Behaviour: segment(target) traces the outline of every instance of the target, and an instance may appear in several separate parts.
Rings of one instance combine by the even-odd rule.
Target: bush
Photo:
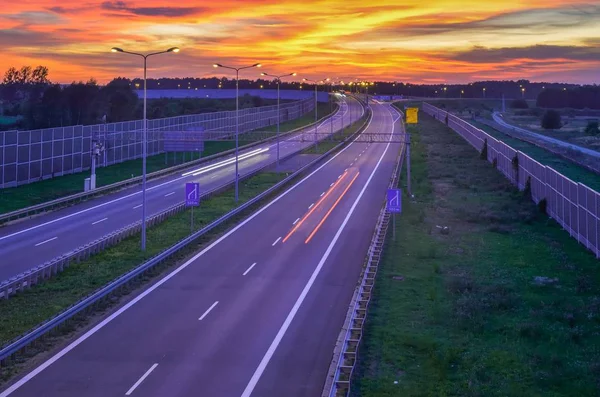
[[[600,126],[598,121],[593,121],[589,122],[585,129],[585,133],[588,135],[600,135]]]
[[[484,145],[480,154],[480,158],[484,160],[487,160],[488,148],[488,143],[486,138],[484,141]]]
[[[510,108],[517,109],[528,109],[529,107],[528,103],[523,99],[516,99],[510,102]]]
[[[546,111],[542,118],[541,123],[542,128],[547,129],[559,129],[562,125],[560,112],[551,109]]]

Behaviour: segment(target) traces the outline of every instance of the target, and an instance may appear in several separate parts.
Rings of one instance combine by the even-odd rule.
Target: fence
[[[105,149],[99,158],[98,167],[106,166],[142,157],[142,142],[143,120],[85,126],[74,126],[25,131],[0,131],[0,188],[11,187],[89,169],[91,165],[91,149],[93,140],[100,142]],[[163,131],[188,131],[201,130],[207,132],[211,139],[224,139],[234,133],[236,122],[236,111],[225,111],[151,120],[148,120],[148,155],[163,153]],[[277,106],[241,109],[239,113],[239,131],[242,133],[276,124],[277,120]],[[314,100],[307,99],[280,105],[280,121],[283,122],[295,119],[314,110]]]
[[[447,122],[448,126],[458,133],[481,153],[487,140],[487,160],[492,163],[497,162],[497,169],[503,173],[513,184],[524,190],[529,180],[532,198],[536,204],[546,199],[546,212],[554,219],[579,242],[595,253],[600,259],[600,194],[583,184],[575,182],[550,167],[545,166],[523,153],[516,150],[463,120],[443,110],[428,104],[424,102],[423,109],[426,113],[443,122]]]

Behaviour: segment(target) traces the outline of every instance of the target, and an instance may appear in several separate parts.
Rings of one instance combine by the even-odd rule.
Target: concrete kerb
[[[67,268],[69,262],[74,260],[78,263],[103,250],[120,242],[124,239],[132,236],[141,232],[141,220],[114,232],[110,233],[99,239],[74,250],[67,254],[54,259],[47,263],[36,267],[42,267],[44,275],[43,279],[47,279],[52,276],[45,274],[48,268],[56,267],[57,261],[67,261]],[[14,286],[25,284],[26,272],[0,284],[0,298],[6,298],[20,290]],[[152,227],[164,221],[169,217],[185,210],[184,202],[182,202],[150,217],[147,221],[148,226]],[[233,181],[224,184],[212,190],[205,193],[202,198],[206,199],[227,190],[234,183]],[[241,177],[239,181],[243,181],[263,171],[267,168],[275,164],[275,160]],[[280,161],[284,161],[298,154],[294,152],[280,158]],[[64,266],[60,266],[60,271],[64,270]],[[36,279],[36,284],[40,281]]]
[[[366,119],[361,127],[355,134],[306,165],[262,193],[216,220],[162,252],[96,291],[47,321],[32,329],[22,336],[4,346],[0,351],[0,364],[5,365],[7,359],[14,358],[17,353],[25,349],[30,345],[50,332],[93,308],[112,294],[116,293],[144,275],[146,272],[153,271],[156,266],[162,264],[173,255],[216,227],[229,220],[243,211],[283,188],[293,180],[322,161],[329,156],[339,150],[349,142],[351,138],[361,133],[367,124],[372,114],[368,112]]]
[[[344,324],[339,334],[328,373],[322,393],[322,397],[344,397],[349,395],[352,375],[357,361],[357,357],[372,291],[388,228],[390,215],[384,204],[379,215],[361,274],[348,309]],[[395,187],[401,172],[405,151],[405,146],[398,155],[396,166],[392,175],[389,186],[391,188]]]
[[[45,212],[65,207],[76,202],[80,202],[108,193],[120,190],[134,185],[141,184],[143,178],[139,176],[130,179],[101,187],[91,191],[79,193],[32,206],[0,215],[0,226],[4,223],[14,220],[27,217],[32,216],[41,212]],[[215,160],[235,153],[235,149],[231,149],[216,154],[181,164],[151,173],[147,174],[147,181],[170,175],[184,169]],[[340,107],[333,113],[321,118],[317,121],[284,133],[280,133],[280,138],[289,136],[311,127],[330,117],[334,117],[336,112],[340,111]],[[241,151],[278,139],[274,136],[265,139],[247,144],[239,147],[237,151]]]

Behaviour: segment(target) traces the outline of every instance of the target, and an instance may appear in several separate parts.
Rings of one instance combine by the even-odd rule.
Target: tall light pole
[[[235,201],[237,204],[239,195],[238,193],[239,189],[238,187],[239,183],[238,163],[239,139],[238,141],[239,131],[239,71],[242,70],[257,67],[261,67],[261,63],[257,63],[250,66],[235,68],[216,63],[212,67],[219,68],[223,68],[233,70],[236,72],[236,122],[235,145]]]
[[[326,81],[327,81],[331,80],[328,78],[321,80],[314,80],[303,78],[303,81],[313,83],[315,87],[315,150],[316,152],[318,146],[317,133],[318,127],[317,123],[318,119],[318,103],[317,98],[318,100],[317,93],[318,85]]]
[[[291,73],[278,76],[270,74],[264,72],[260,74],[263,76],[273,77],[277,83],[277,135],[276,139],[277,143],[277,155],[276,166],[278,170],[279,168],[280,148],[279,144],[280,124],[280,88],[281,78],[291,76],[296,76],[298,73]]]
[[[486,89],[484,86],[482,90],[483,92],[483,96],[485,100],[486,97]]]
[[[525,96],[525,89],[523,86],[521,89],[522,95],[523,100]]]
[[[144,89],[143,112],[143,133],[142,144],[143,148],[142,161],[142,227],[141,248],[144,252],[146,248],[146,170],[147,148],[147,59],[152,56],[167,53],[176,53],[181,50],[177,47],[173,47],[163,51],[147,54],[143,54],[126,51],[117,47],[113,47],[110,52],[128,54],[138,56],[143,58],[144,76]]]

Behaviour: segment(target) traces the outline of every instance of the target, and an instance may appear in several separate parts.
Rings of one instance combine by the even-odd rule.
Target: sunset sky
[[[136,0],[113,1],[91,0],[20,0],[4,4],[0,12],[0,40],[3,50],[0,66],[0,74],[10,66],[45,65],[49,67],[51,81],[66,83],[92,77],[103,83],[117,76],[140,77],[139,58],[109,52],[111,47],[118,46],[130,51],[154,51],[180,46],[181,53],[156,56],[149,59],[149,77],[198,77],[221,76],[227,72],[210,67],[215,62],[231,65],[246,65],[261,61],[264,71],[275,73],[298,72],[298,77],[383,80],[422,83],[455,83],[479,80],[525,78],[534,81],[555,81],[579,83],[600,83],[600,2],[569,0],[519,0],[497,1],[429,0],[425,1],[403,0],[258,0],[180,1]],[[257,78],[260,70],[244,71],[244,77]]]

